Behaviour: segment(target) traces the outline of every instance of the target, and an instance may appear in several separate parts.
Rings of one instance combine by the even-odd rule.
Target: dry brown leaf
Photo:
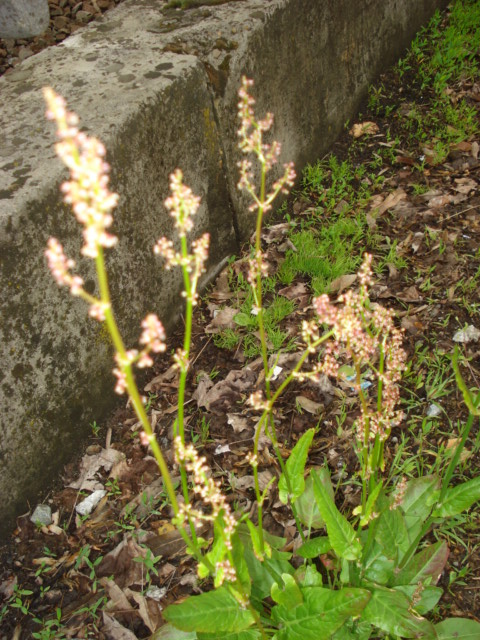
[[[215,300],[220,301],[224,301],[231,298],[233,294],[230,289],[229,285],[228,270],[225,270],[220,273],[215,283],[215,288],[209,294],[209,298]]]
[[[132,632],[119,623],[114,617],[105,611],[103,611],[103,632],[109,640],[137,640],[136,635]]]
[[[125,459],[125,455],[121,452],[112,448],[108,449],[102,449],[100,453],[91,456],[85,455],[82,459],[80,467],[80,477],[76,480],[67,486],[80,490],[89,490],[93,491],[104,488],[99,481],[95,479],[95,474],[102,468],[108,473],[114,465]]]
[[[414,285],[412,285],[404,290],[402,294],[396,296],[397,299],[404,302],[417,302],[422,300],[422,298]]]
[[[226,378],[213,386],[205,395],[202,399],[202,406],[216,414],[220,415],[233,408],[242,398],[242,394],[252,389],[255,382],[256,374],[248,367],[243,369],[230,371]]]
[[[278,294],[283,296],[290,300],[303,299],[304,296],[309,296],[310,294],[306,284],[303,282],[297,282],[278,291]]]
[[[152,633],[156,631],[162,624],[161,608],[155,600],[147,598],[140,593],[132,591],[128,589],[129,594],[139,606],[139,613],[145,625],[149,628]]]
[[[335,279],[330,283],[329,290],[332,293],[340,293],[351,286],[355,282],[357,278],[357,274],[346,274]]]
[[[120,588],[125,588],[132,585],[140,585],[144,577],[144,569],[142,563],[134,560],[134,558],[145,558],[147,554],[147,550],[141,546],[131,537],[126,537],[110,552],[105,556],[100,564],[97,572],[99,576],[106,576],[115,575],[115,581]]]
[[[99,582],[104,588],[109,600],[104,609],[109,612],[124,612],[133,611],[133,608],[124,592],[114,581],[106,577],[100,578]]]
[[[244,431],[249,428],[250,424],[249,419],[239,414],[227,413],[227,421],[230,426],[232,426],[234,433],[240,433]]]
[[[436,208],[441,208],[452,202],[454,198],[451,194],[443,194],[435,196],[428,200],[428,206]]]
[[[476,181],[469,178],[456,178],[455,180],[456,186],[453,188],[458,192],[464,194],[468,194],[472,191],[477,190],[478,186]]]
[[[198,407],[207,407],[207,399],[208,393],[214,385],[214,384],[207,372],[201,370],[196,377],[198,381],[197,387],[192,395],[193,399],[195,399]]]
[[[451,145],[449,149],[454,150],[465,152],[467,153],[471,151],[472,147],[471,143],[467,141],[461,141],[459,142]]]
[[[318,415],[322,413],[324,409],[324,405],[320,403],[314,401],[304,396],[300,395],[296,397],[296,403],[304,410],[314,415]]]
[[[369,121],[364,121],[366,122],[354,124],[352,128],[351,128],[349,132],[354,138],[358,138],[364,135],[371,135],[375,134],[379,132],[379,127],[375,122]]]
[[[394,207],[401,201],[406,198],[406,193],[403,189],[399,188],[397,190],[387,195],[387,196],[383,201],[371,209],[375,209],[377,216],[380,216],[388,210]]]
[[[287,233],[290,228],[289,223],[280,223],[269,227],[262,231],[261,237],[267,244],[271,244],[273,242],[278,242],[282,240]]]
[[[169,531],[161,535],[154,535],[145,540],[145,545],[152,551],[155,556],[161,555],[164,558],[169,558],[179,553],[183,553],[186,547],[185,543],[181,535],[176,528],[172,531]],[[196,527],[196,532],[198,536],[206,537],[208,533],[209,528],[208,524],[203,523]]]
[[[210,334],[215,334],[219,332],[228,328],[233,329],[237,326],[234,321],[234,317],[239,313],[239,310],[231,307],[225,307],[225,308],[215,313],[212,322],[208,324],[205,328],[205,333]]]
[[[248,489],[253,489],[255,485],[254,475],[246,475],[239,478],[235,478],[232,483],[234,490],[244,491]],[[259,472],[258,477],[260,491],[264,491],[273,477],[272,471],[266,470]]]
[[[171,365],[168,370],[162,373],[157,376],[147,384],[144,388],[145,392],[155,391],[165,384],[171,384],[175,379],[178,375],[178,367]]]

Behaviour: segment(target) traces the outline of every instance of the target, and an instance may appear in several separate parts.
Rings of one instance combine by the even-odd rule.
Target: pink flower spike
[[[72,295],[80,295],[83,285],[83,279],[79,276],[72,276],[69,270],[75,267],[75,262],[65,256],[62,245],[53,237],[48,240],[47,247],[45,254],[48,264],[53,276],[59,285],[69,286],[71,291]]]
[[[156,314],[148,314],[142,322],[141,325],[143,329],[139,342],[155,353],[159,353],[165,351],[166,347],[165,340],[166,336],[164,328],[161,322],[158,318]]]
[[[57,134],[60,141],[55,146],[57,154],[70,171],[70,180],[63,183],[61,189],[64,194],[64,201],[71,205],[78,220],[84,227],[84,244],[82,254],[92,258],[97,258],[100,247],[110,248],[117,242],[117,238],[105,231],[112,223],[111,210],[117,205],[118,195],[108,190],[108,178],[109,166],[103,159],[106,153],[104,145],[94,137],[89,137],[78,131],[78,117],[73,113],[67,112],[65,100],[50,88],[44,88],[44,96],[48,106],[47,117],[57,123]]]

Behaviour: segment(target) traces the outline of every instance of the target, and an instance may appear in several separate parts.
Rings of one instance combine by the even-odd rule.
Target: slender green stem
[[[174,512],[177,516],[179,508],[170,474],[165,460],[158,444],[155,438],[132,372],[131,365],[125,367],[125,372],[128,392],[132,402],[133,407],[140,421],[145,432],[149,438],[151,448],[160,470],[166,490]],[[120,357],[126,360],[126,350],[117,325],[111,306],[111,300],[102,247],[99,246],[96,261],[96,267],[100,293],[100,298],[105,307],[105,320],[115,348]]]

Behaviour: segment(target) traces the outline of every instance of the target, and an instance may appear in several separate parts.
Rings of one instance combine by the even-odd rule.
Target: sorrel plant
[[[172,241],[162,237],[153,248],[165,261],[167,269],[178,266],[182,269],[186,304],[184,344],[173,356],[179,372],[178,411],[174,426],[175,461],[180,470],[183,501],[178,500],[165,458],[156,439],[134,377],[133,368],[152,366],[152,354],[165,351],[165,330],[155,313],[143,319],[139,350],[125,348],[112,309],[103,252],[118,240],[108,231],[118,196],[108,190],[108,168],[102,143],[79,132],[77,117],[67,111],[63,99],[50,89],[45,90],[49,117],[57,122],[57,152],[70,170],[70,180],[61,187],[84,231],[83,254],[95,260],[99,289],[98,298],[88,293],[58,241],[50,238],[46,255],[56,281],[90,304],[90,315],[107,325],[115,350],[116,393],[128,393],[142,427],[141,438],[155,456],[174,515],[173,521],[196,561],[200,578],[211,577],[214,589],[164,609],[169,638],[295,640],[393,638],[427,638],[480,637],[480,625],[473,620],[452,618],[433,625],[425,616],[436,605],[443,592],[436,584],[448,558],[446,542],[427,543],[423,538],[435,524],[470,507],[480,496],[479,477],[453,488],[449,485],[480,404],[480,395],[475,396],[467,389],[454,359],[457,379],[471,414],[454,455],[443,464],[443,474],[398,481],[395,486],[384,486],[384,447],[393,427],[401,423],[398,383],[406,361],[401,332],[395,327],[393,313],[370,301],[369,290],[372,281],[371,256],[365,256],[359,275],[359,292],[348,291],[333,303],[324,295],[314,300],[316,316],[302,324],[302,348],[294,368],[276,385],[273,373],[279,358],[268,359],[261,283],[268,270],[261,240],[262,223],[275,198],[294,183],[293,167],[287,164],[282,175],[267,192],[267,174],[279,158],[279,143],[267,144],[264,139],[274,120],[270,113],[264,120],[255,120],[250,80],[244,79],[239,93],[240,149],[246,156],[241,164],[239,188],[250,193],[257,216],[255,242],[251,250],[248,279],[257,312],[265,384],[251,395],[250,402],[259,415],[249,461],[254,471],[257,516],[234,515],[206,463],[185,439],[185,393],[189,366],[193,310],[198,298],[197,288],[208,253],[208,234],[190,243],[188,237],[200,202],[184,184],[179,169],[170,178],[171,196],[164,202],[174,219],[181,243],[177,252]],[[274,404],[292,381],[318,380],[325,375],[348,383],[359,399],[351,440],[357,455],[361,494],[358,507],[347,517],[337,509],[328,467],[305,470],[314,429],[304,432],[286,460],[276,434]],[[274,481],[262,490],[258,474],[260,435],[267,434],[279,464],[278,496],[291,509],[298,531],[299,544],[293,553],[282,550],[286,540],[273,536],[263,529],[263,505]],[[255,187],[253,159],[259,164],[260,187]],[[199,536],[199,525],[210,524],[208,537]]]

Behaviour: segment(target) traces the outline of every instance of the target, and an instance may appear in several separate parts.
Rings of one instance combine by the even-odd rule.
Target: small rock
[[[49,22],[49,8],[47,0],[0,0],[0,38],[26,38],[42,34],[48,28]]]
[[[85,451],[87,455],[95,455],[101,452],[103,450],[102,449],[101,445],[97,444],[93,444],[93,445],[88,446]]]
[[[59,16],[54,18],[53,22],[55,27],[55,28],[59,30],[64,28],[67,27],[68,23],[68,18],[62,15]]]
[[[87,11],[81,10],[80,10],[76,13],[75,17],[78,22],[83,23],[87,23],[93,16],[93,14]]]
[[[43,504],[39,504],[35,509],[30,519],[34,524],[40,524],[44,526],[49,526],[52,522],[52,511],[50,506]]]
[[[474,325],[470,325],[456,332],[453,337],[453,341],[463,343],[467,343],[473,341],[478,341],[480,337],[480,331]]]
[[[34,52],[32,51],[30,47],[23,47],[21,48],[20,48],[18,56],[20,61],[22,61],[33,55]]]
[[[427,411],[427,416],[430,417],[437,417],[442,414],[442,409],[438,404],[432,403],[429,407]]]
[[[100,489],[95,491],[76,506],[76,511],[82,516],[89,515],[93,511],[100,501],[107,493],[105,489]]]

